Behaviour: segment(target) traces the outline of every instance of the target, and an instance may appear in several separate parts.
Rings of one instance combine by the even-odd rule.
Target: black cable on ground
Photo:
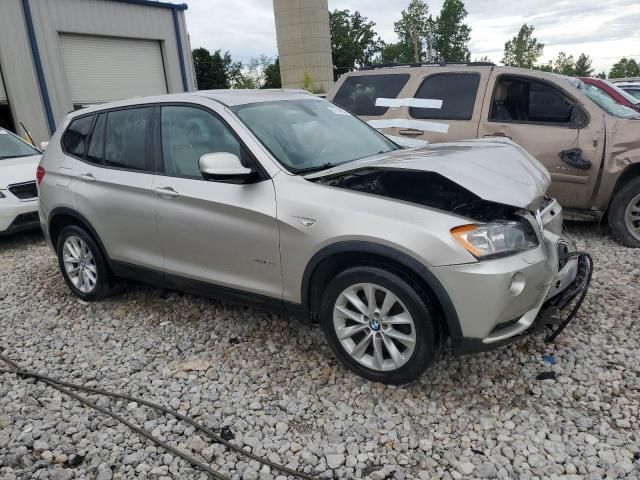
[[[121,399],[140,404],[173,416],[191,425],[218,443],[222,444],[231,450],[239,454],[252,459],[271,468],[290,475],[307,480],[315,480],[315,477],[302,473],[259,456],[227,441],[211,430],[201,425],[194,420],[173,410],[148,401],[123,394],[111,392],[67,382],[33,372],[22,370],[19,365],[0,353],[0,360],[13,368],[9,369],[0,369],[0,373],[13,373],[21,377],[39,380],[86,405],[103,413],[126,425],[137,433],[207,473],[216,479],[227,480],[227,477],[189,455],[175,448],[154,436],[147,431],[136,426],[117,414],[96,404],[64,387],[76,389],[100,395]]]

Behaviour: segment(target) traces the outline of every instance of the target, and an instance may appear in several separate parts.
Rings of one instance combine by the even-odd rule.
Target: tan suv
[[[506,137],[521,145],[546,166],[553,180],[548,194],[558,199],[565,209],[565,217],[580,220],[598,220],[607,214],[612,231],[619,241],[627,246],[640,247],[640,114],[618,104],[599,90],[576,79],[548,73],[481,63],[374,68],[350,73],[341,77],[327,98],[350,111],[387,134],[439,142],[488,137]]]

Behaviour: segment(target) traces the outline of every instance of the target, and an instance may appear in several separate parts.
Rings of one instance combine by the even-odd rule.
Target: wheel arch
[[[76,211],[67,207],[58,207],[51,211],[48,217],[47,231],[52,245],[56,250],[59,236],[64,228],[71,225],[75,225],[84,228],[87,232],[99,246],[106,261],[110,268],[112,267],[110,258],[105,247],[96,231],[91,224],[86,218]]]
[[[621,173],[616,181],[611,195],[608,203],[607,210],[609,210],[612,202],[616,194],[630,181],[636,178],[640,178],[640,162],[628,165]]]
[[[419,293],[438,309],[441,325],[453,339],[462,338],[462,331],[457,313],[449,295],[437,277],[423,264],[414,258],[389,246],[363,241],[345,241],[332,244],[323,248],[314,255],[308,263],[303,274],[301,299],[310,319],[315,322],[318,315],[323,289],[314,287],[314,285],[326,285],[331,278],[341,271],[351,267],[365,265],[382,267],[411,280],[419,289]]]

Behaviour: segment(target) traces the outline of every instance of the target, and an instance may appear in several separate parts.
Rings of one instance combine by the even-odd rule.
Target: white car
[[[41,157],[41,152],[24,141],[19,137],[8,131],[0,128],[0,236],[20,231],[39,228],[38,209],[38,197],[36,183],[36,169]]]

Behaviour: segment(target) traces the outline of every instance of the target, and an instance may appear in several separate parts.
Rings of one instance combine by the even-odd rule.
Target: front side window
[[[303,100],[289,100],[240,105],[232,108],[241,121],[246,125],[275,158],[289,170],[296,173],[302,173],[320,170],[352,161],[397,149],[397,146],[383,135],[346,111],[324,100],[318,99],[307,99]]]
[[[63,146],[66,153],[83,158],[87,147],[87,142],[94,119],[94,115],[90,115],[73,120],[70,124],[62,139]]]
[[[223,122],[212,114],[202,109],[184,106],[163,106],[161,116],[161,127],[162,145],[165,173],[171,175],[203,179],[199,166],[199,160],[201,156],[210,153],[226,152],[235,154],[242,159],[242,147],[238,141]]]
[[[558,89],[544,82],[516,77],[500,77],[494,89],[490,117],[490,121],[509,122],[518,122],[542,124],[570,124],[575,107],[575,103]]]
[[[480,79],[480,75],[476,73],[443,73],[429,76],[422,83],[415,96],[420,99],[427,99],[442,100],[442,105],[440,109],[410,107],[410,115],[415,118],[428,119],[467,120],[472,119]]]
[[[132,108],[107,112],[104,154],[104,164],[108,166],[136,170],[146,170],[148,164],[147,160],[148,154],[147,145],[152,145],[152,128],[153,108],[149,107],[142,108]]]
[[[381,74],[379,75],[358,75],[347,78],[338,91],[333,101],[337,104],[356,115],[363,116],[379,116],[384,115],[387,111],[389,107],[375,107],[377,98],[396,98],[409,79],[410,74]]]
[[[40,154],[40,152],[9,131],[0,128],[0,160],[4,159],[22,157],[36,155]]]

